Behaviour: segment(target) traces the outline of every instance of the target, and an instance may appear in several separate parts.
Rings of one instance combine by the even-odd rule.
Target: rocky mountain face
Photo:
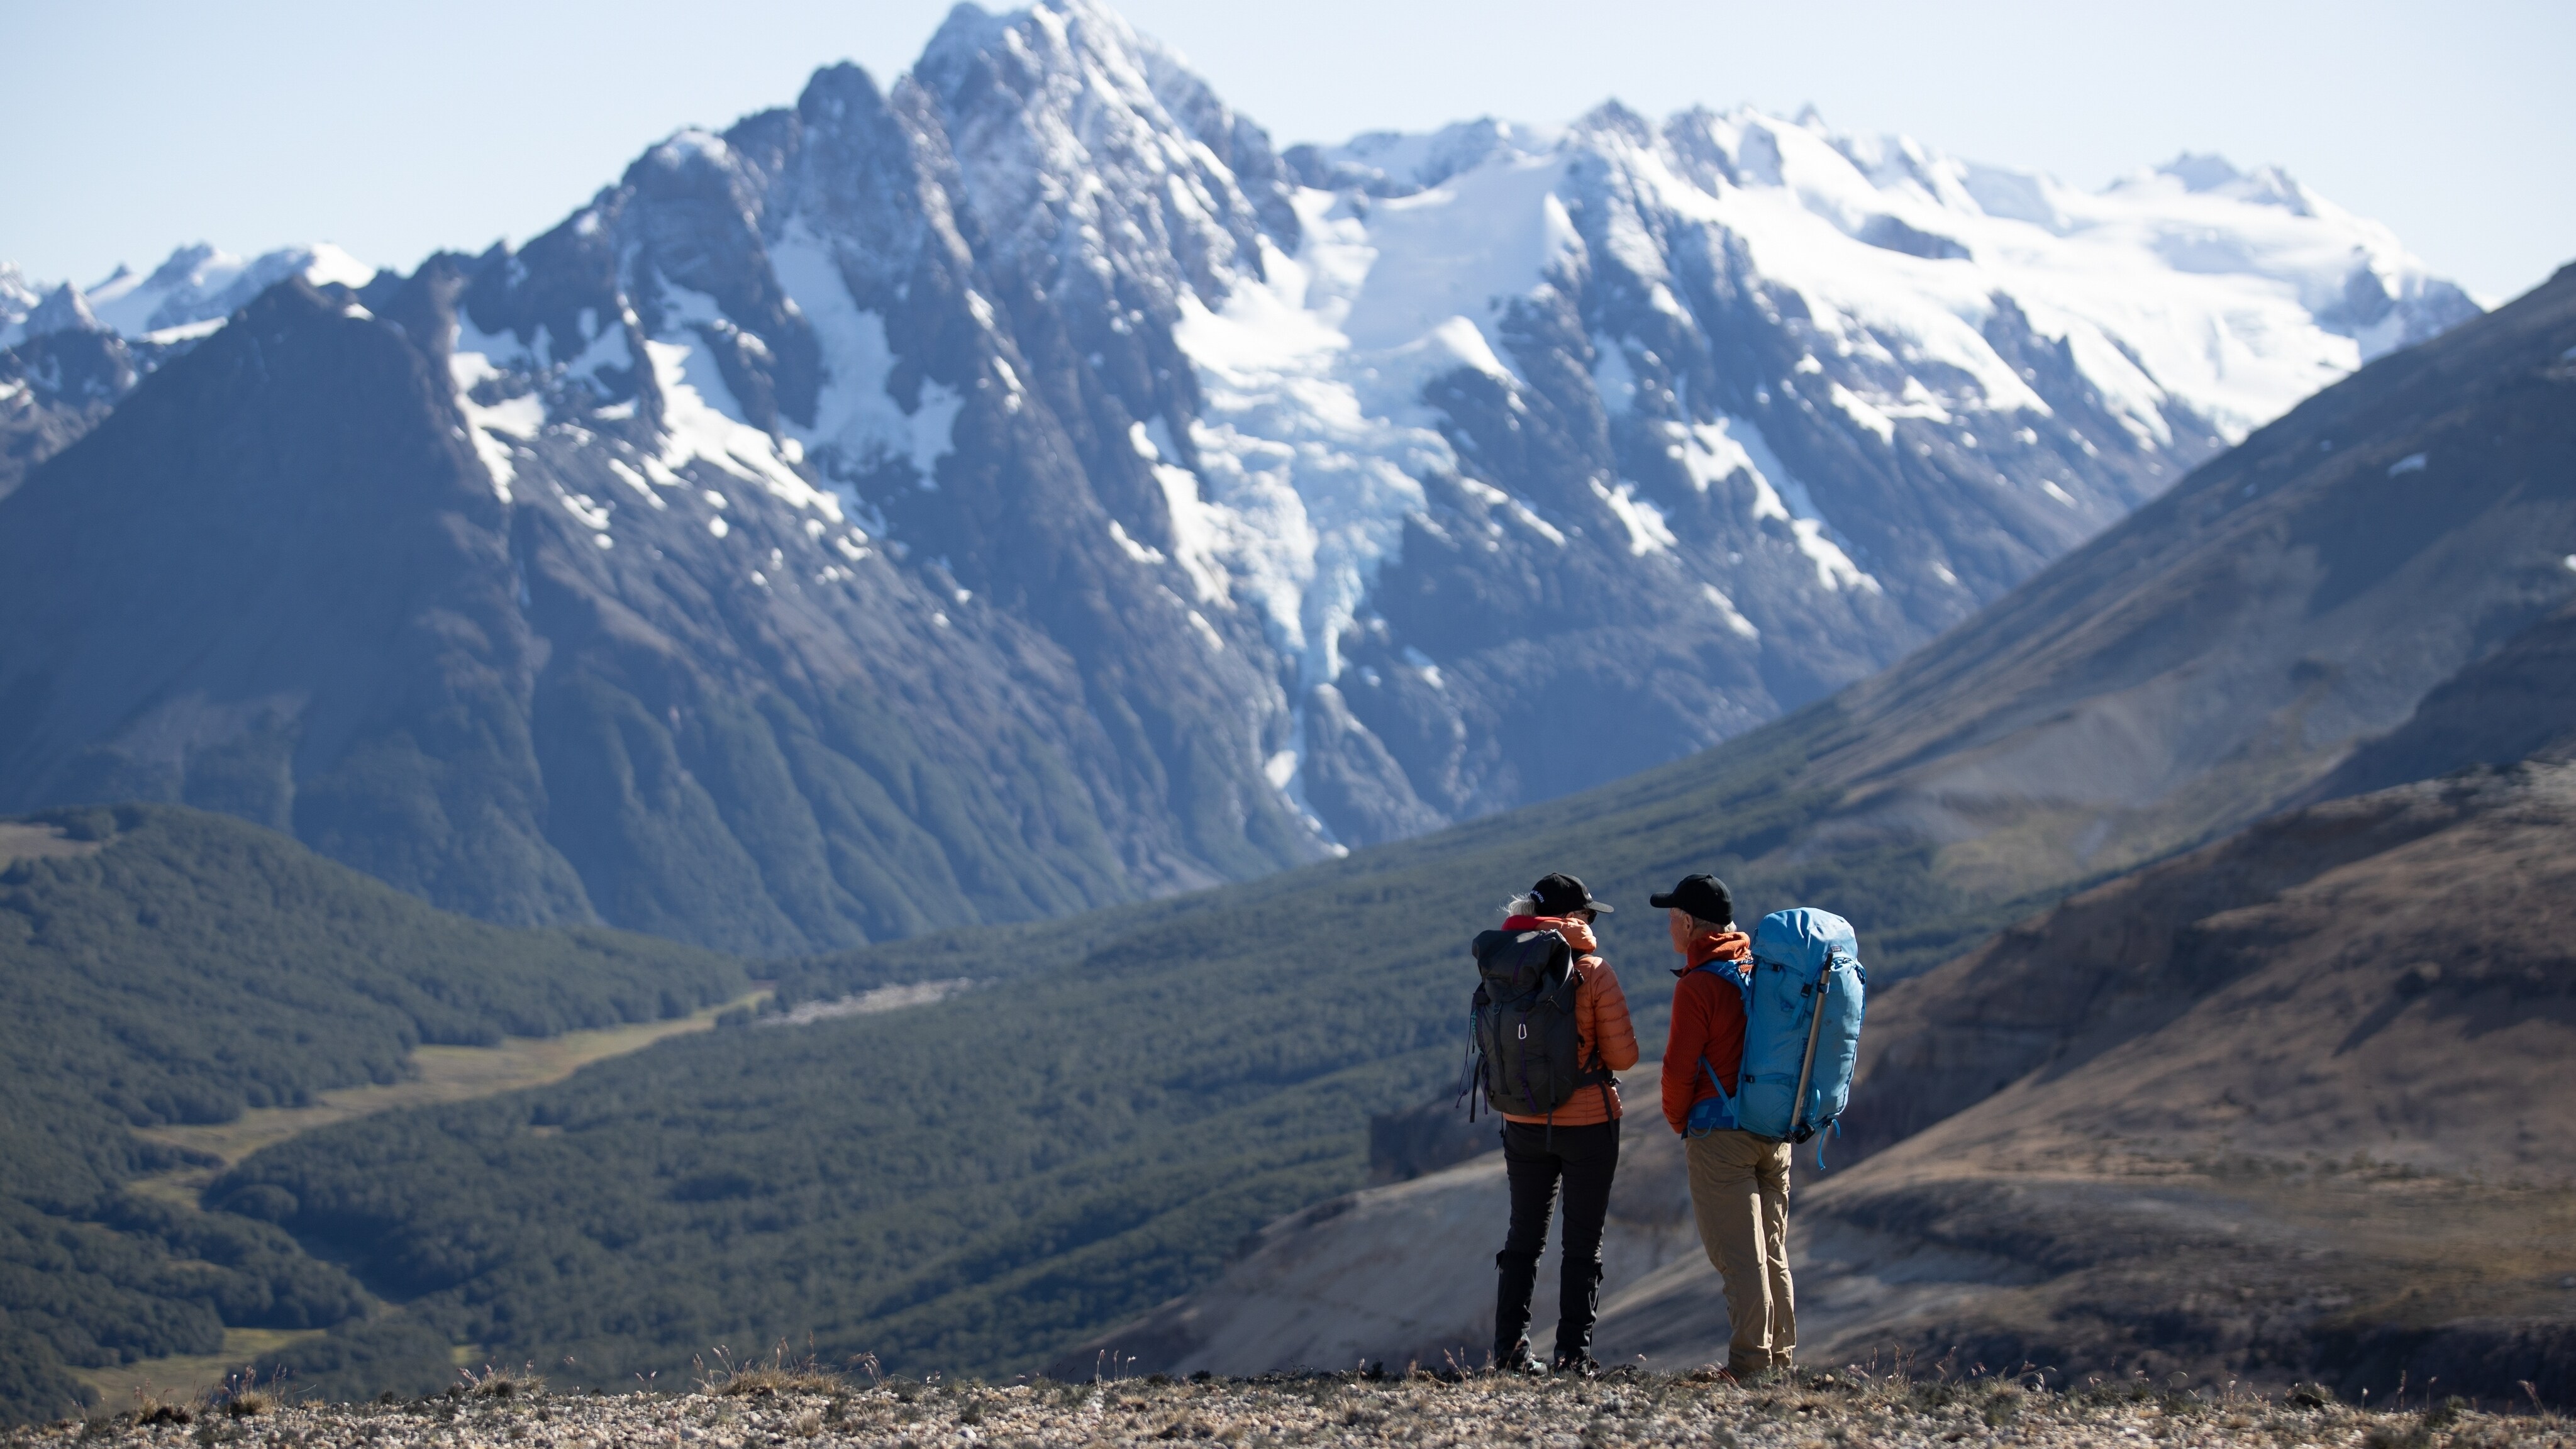
[[[37,335],[0,354],[0,499],[15,491],[30,470],[61,451],[101,421],[140,379],[136,345],[96,326],[74,325]],[[158,349],[142,344],[146,358]]]
[[[2279,175],[2191,157],[2099,193],[1747,111],[1646,121],[1613,105],[1546,137],[1489,122],[1284,153],[1166,52],[1079,0],[996,17],[962,7],[890,88],[847,65],[818,72],[794,107],[664,141],[560,226],[526,244],[377,277],[319,248],[243,263],[190,252],[64,301],[97,320],[38,332],[17,312],[0,400],[23,485],[0,506],[0,673],[0,809],[110,795],[178,798],[248,814],[439,903],[512,922],[597,918],[745,950],[790,951],[1076,908],[1237,878],[1574,790],[1705,747],[1895,661],[2326,381],[2477,311],[2394,242]]]
[[[1067,659],[1025,630],[882,567],[794,573],[775,560],[814,543],[794,509],[733,511],[730,499],[761,497],[721,469],[608,534],[567,509],[513,509],[498,496],[441,357],[408,340],[435,333],[452,273],[434,270],[385,303],[387,319],[299,284],[275,290],[172,366],[10,499],[5,614],[19,621],[9,732],[21,758],[54,745],[35,792],[117,798],[173,796],[283,828],[397,885],[507,921],[607,918],[747,950],[778,950],[1122,899],[1138,889],[1103,820],[1120,767]],[[586,458],[599,497],[658,453]],[[222,608],[122,609],[136,596],[222,600]],[[830,518],[810,490],[805,518]]]

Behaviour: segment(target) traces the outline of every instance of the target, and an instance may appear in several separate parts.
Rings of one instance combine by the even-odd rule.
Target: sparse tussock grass
[[[1983,1420],[1990,1427],[2000,1427],[2011,1422],[2019,1413],[2022,1407],[2023,1392],[2016,1386],[2008,1383],[1995,1385],[1985,1394],[1980,1413]]]
[[[546,1380],[535,1372],[532,1364],[516,1369],[487,1365],[481,1370],[466,1369],[460,1374],[462,1391],[469,1397],[499,1400],[531,1398],[545,1394]]]
[[[697,1361],[697,1379],[703,1392],[730,1398],[787,1395],[830,1396],[843,1394],[850,1385],[842,1375],[826,1367],[810,1354],[801,1359],[791,1359],[783,1341],[774,1347],[767,1361],[752,1360],[736,1363],[725,1346],[714,1348],[712,1365],[704,1357]],[[875,1367],[872,1357],[860,1361],[873,1375]]]

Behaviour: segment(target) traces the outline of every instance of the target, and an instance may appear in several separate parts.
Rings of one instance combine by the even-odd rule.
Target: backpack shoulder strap
[[[1750,968],[1753,963],[1749,956],[1723,960],[1713,959],[1690,969],[1684,976],[1706,972],[1718,977],[1725,985],[1733,986],[1746,1004],[1749,1017],[1750,971],[1739,974],[1735,968],[1739,966]],[[1703,1054],[1698,1060],[1698,1066],[1725,1105],[1730,1120],[1739,1120],[1735,1104],[1736,1093],[1717,1078],[1712,1065]]]
[[[1726,984],[1734,987],[1749,1007],[1752,971],[1758,965],[1750,956],[1727,960],[1711,959],[1683,973],[1685,977],[1705,972],[1717,977]],[[1745,968],[1740,974],[1735,968],[1740,966]]]

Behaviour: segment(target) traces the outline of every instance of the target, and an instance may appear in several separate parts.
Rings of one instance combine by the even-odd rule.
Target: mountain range
[[[1453,1115],[1469,934],[1543,870],[1573,869],[1617,907],[1602,932],[1647,1043],[1662,1038],[1664,934],[1644,895],[1695,869],[1725,875],[1744,918],[1796,903],[1849,915],[1873,977],[1868,1059],[1833,1178],[1798,1186],[1818,1355],[1975,1347],[1974,1363],[2046,1362],[2062,1373],[2318,1374],[2379,1391],[2410,1371],[2490,1394],[2565,1358],[2564,1255],[2536,1250],[2570,1210],[2562,932],[2571,717],[2560,670],[2576,588],[2576,267],[2529,295],[2328,387],[1895,669],[1700,754],[1585,792],[1212,891],[775,963],[773,1007],[747,1028],[665,1045],[537,1091],[329,1126],[247,1156],[206,1187],[204,1207],[277,1227],[399,1309],[272,1358],[340,1389],[436,1381],[449,1344],[512,1360],[576,1360],[602,1384],[676,1365],[705,1343],[798,1341],[902,1370],[1007,1374],[1119,1352],[1152,1367],[1253,1372],[1332,1354],[1476,1350],[1500,1177],[1491,1159],[1368,1190],[1369,1118]],[[1720,1333],[1706,1269],[1692,1258],[1672,1143],[1639,1113],[1604,1346],[1697,1363]],[[979,983],[899,1014],[842,1014],[871,990]]]
[[[88,290],[0,285],[0,809],[104,799],[179,800],[262,822],[434,903],[514,925],[601,921],[750,953],[783,954],[1113,904],[1251,876],[1593,786],[1736,736],[1907,656],[2325,383],[2478,313],[2390,237],[2277,172],[2189,156],[2097,191],[1749,110],[1644,119],[1612,103],[1558,132],[1488,122],[1282,150],[1167,51],[1078,0],[997,16],[962,7],[890,86],[846,64],[819,71],[793,106],[664,140],[558,226],[524,244],[377,274],[323,246],[239,261],[198,247]],[[2109,860],[2215,822],[2188,812],[2132,824]]]

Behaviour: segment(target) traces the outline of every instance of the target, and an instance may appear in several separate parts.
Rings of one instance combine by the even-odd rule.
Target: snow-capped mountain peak
[[[2303,216],[2314,216],[2320,203],[2294,178],[2279,166],[2266,165],[2249,172],[2239,170],[2222,154],[2185,152],[2143,174],[2141,179],[2170,178],[2192,193],[2220,195],[2256,204],[2273,205]]]
[[[43,289],[30,281],[16,264],[0,262],[0,336],[5,336],[6,330],[15,326],[40,302],[45,294]]]
[[[376,271],[331,243],[283,248],[246,259],[201,242],[178,248],[149,274],[139,276],[122,265],[100,282],[83,290],[87,305],[102,323],[128,338],[166,341],[203,334],[266,288],[294,274],[317,284],[364,285]]]
[[[99,324],[131,341],[167,345],[201,339],[262,291],[288,277],[299,275],[317,285],[363,286],[377,270],[330,243],[286,247],[245,259],[200,242],[179,247],[147,275],[120,264],[93,286],[71,289],[80,309]],[[15,265],[0,264],[0,347],[13,346],[33,333],[26,330],[27,314],[48,290],[31,284]]]
[[[24,316],[22,327],[23,336],[30,339],[67,331],[99,331],[103,325],[91,310],[82,294],[69,283],[58,286]]]
[[[1358,190],[1374,196],[1400,196],[1438,185],[1460,171],[1502,155],[1537,155],[1550,151],[1559,133],[1484,117],[1421,133],[1382,131],[1364,133],[1336,146],[1302,145],[1290,148],[1286,155],[1304,183],[1330,190]]]
[[[1139,306],[1169,320],[1184,289],[1212,304],[1240,278],[1262,276],[1261,234],[1293,251],[1297,225],[1265,133],[1235,115],[1177,56],[1138,34],[1117,14],[1087,0],[1054,0],[1003,16],[959,6],[928,46],[912,77],[940,103],[965,190],[960,202],[982,222],[995,263],[1050,291],[1114,284],[1127,308]]]

